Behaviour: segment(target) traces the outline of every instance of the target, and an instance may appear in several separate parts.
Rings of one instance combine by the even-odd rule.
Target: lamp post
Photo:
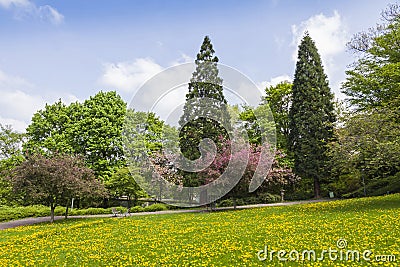
[[[281,196],[281,202],[284,202],[284,194],[285,190],[283,188],[280,190]]]
[[[364,175],[365,177],[364,172],[364,167],[361,171],[362,180],[363,186],[364,195],[366,198],[366,189],[365,179]]]

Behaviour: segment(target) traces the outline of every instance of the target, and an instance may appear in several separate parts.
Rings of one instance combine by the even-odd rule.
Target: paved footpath
[[[0,230],[2,230],[10,228],[14,228],[20,226],[29,225],[46,222],[50,222],[50,216],[45,217],[35,217],[27,218],[5,222],[0,223]],[[298,201],[264,204],[257,204],[253,205],[237,206],[237,209],[243,209],[263,207],[276,206],[285,206],[303,204],[319,202],[331,201],[331,199],[317,199],[315,200]],[[138,216],[160,214],[186,213],[206,212],[208,210],[200,209],[184,209],[180,210],[171,210],[151,212],[146,212],[132,213],[127,216]],[[68,218],[110,218],[116,216],[109,214],[102,214],[98,215],[92,215],[72,216],[68,216]],[[233,207],[221,207],[214,210],[216,211],[229,210],[233,210]],[[55,216],[55,220],[60,220],[65,219],[65,216]],[[119,215],[118,218],[126,217],[123,215]]]

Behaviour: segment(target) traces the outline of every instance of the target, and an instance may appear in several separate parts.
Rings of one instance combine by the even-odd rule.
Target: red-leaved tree
[[[239,181],[225,197],[226,198],[233,198],[234,202],[238,198],[249,196],[249,185],[259,164],[261,154],[261,146],[250,144],[248,147],[244,146],[238,151],[232,153],[231,148],[231,140],[224,140],[223,145],[222,152],[216,154],[215,158],[211,165],[200,173],[204,180],[209,183],[219,178],[225,171],[230,161],[246,164],[244,160],[248,159],[246,168]],[[264,182],[258,190],[268,191],[268,187],[278,186],[282,188],[286,185],[293,184],[299,181],[301,179],[293,173],[292,169],[280,163],[280,160],[286,156],[279,150],[277,150],[273,153],[267,153],[270,158],[262,160],[271,161],[271,168],[264,179]],[[238,172],[237,175],[241,175]]]
[[[66,204],[72,197],[86,197],[90,196],[97,197],[101,197],[106,196],[106,191],[102,183],[95,178],[93,171],[85,166],[81,156],[76,156],[55,154],[48,158],[39,154],[29,155],[25,161],[13,169],[8,178],[12,185],[15,192],[22,193],[23,196],[33,202],[50,206],[51,212],[51,221],[54,222],[54,210],[57,205]]]

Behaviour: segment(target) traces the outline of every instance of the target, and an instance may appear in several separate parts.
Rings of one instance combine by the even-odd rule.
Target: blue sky
[[[344,70],[356,57],[347,51],[345,45],[354,33],[365,30],[379,22],[380,13],[391,1],[380,0],[294,1],[279,0],[251,1],[161,1],[94,0],[90,1],[64,0],[55,1],[37,0],[0,0],[0,124],[10,124],[21,132],[28,125],[34,112],[44,107],[45,103],[52,103],[61,97],[67,103],[78,100],[82,101],[100,90],[116,90],[128,102],[141,84],[159,71],[174,64],[192,61],[198,51],[204,36],[209,35],[221,63],[234,67],[249,77],[261,88],[293,77],[297,44],[305,29],[309,31],[321,54],[331,87],[339,99],[344,97],[339,93],[340,84],[345,78]]]

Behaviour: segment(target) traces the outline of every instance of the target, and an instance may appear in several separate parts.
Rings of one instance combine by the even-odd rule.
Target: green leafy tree
[[[218,58],[214,54],[215,52],[211,43],[210,39],[207,35],[204,39],[199,52],[195,61],[196,65],[196,69],[189,84],[189,91],[186,96],[186,102],[184,106],[184,111],[179,121],[181,128],[179,135],[179,145],[182,152],[185,157],[191,160],[198,159],[201,155],[198,145],[202,139],[207,138],[212,139],[217,146],[221,136],[227,138],[227,130],[221,125],[230,125],[230,118],[227,106],[227,102],[223,94],[222,80],[218,75],[219,71],[217,67]],[[204,183],[204,181],[200,181],[198,175],[186,172],[184,175],[184,186],[198,186]],[[209,118],[211,113],[218,118],[218,121]],[[206,99],[209,100],[206,105],[201,101]]]
[[[260,145],[261,143],[261,131],[260,127],[257,122],[257,119],[255,113],[254,108],[249,106],[243,106],[243,111],[239,113],[239,118],[242,123],[243,121],[243,123],[248,135],[250,144]]]
[[[392,191],[396,188],[390,183],[386,185],[378,181],[389,181],[386,177],[394,177],[400,170],[399,166],[400,150],[400,91],[399,87],[400,79],[400,49],[398,45],[400,41],[400,6],[392,3],[382,14],[382,23],[366,31],[355,34],[348,45],[351,51],[358,55],[357,60],[346,72],[347,78],[342,87],[343,93],[347,95],[347,100],[351,105],[350,110],[343,119],[338,131],[338,141],[332,144],[332,153],[334,157],[336,166],[335,173],[345,186],[349,181],[354,181],[354,186],[350,187],[342,186],[344,193],[353,191],[362,186],[363,179],[367,186],[376,184],[373,189],[379,191],[380,186],[388,186]],[[365,192],[370,194],[375,192]]]
[[[4,126],[0,123],[0,204],[9,204],[12,200],[12,188],[10,183],[5,178],[8,173],[19,164],[24,160],[21,149],[22,147],[22,143],[24,142],[25,134],[20,133],[13,130],[11,126],[7,125]]]
[[[67,106],[61,100],[51,105],[47,104],[44,109],[35,113],[30,124],[27,129],[27,141],[24,145],[25,152],[34,153],[40,153],[50,155],[55,153],[79,154],[85,157],[85,161],[88,166],[95,171],[96,177],[102,180],[107,180],[117,168],[125,165],[122,148],[122,129],[126,108],[126,104],[116,92],[100,92],[87,100],[82,104],[77,102]]]
[[[154,170],[161,174],[169,181],[171,181],[171,172],[169,172],[169,161],[164,155],[166,148],[176,148],[178,141],[178,134],[176,128],[167,125],[152,112],[146,112],[136,111],[132,109],[128,109],[125,116],[125,121],[122,134],[125,155],[130,171],[134,177],[141,180],[140,186],[147,192],[152,193],[161,199],[160,195],[165,193],[164,188],[164,180],[154,179]],[[158,188],[157,193],[152,189]]]
[[[244,106],[242,111],[239,115],[239,119],[236,123],[243,126],[245,130],[246,129],[250,145],[251,144],[260,145],[263,143],[267,143],[272,147],[270,148],[275,148],[276,140],[276,125],[273,116],[267,103],[262,103],[255,108],[248,106]]]
[[[22,193],[26,199],[30,200],[34,203],[44,204],[49,206],[51,210],[51,221],[54,222],[54,210],[57,205],[65,204],[68,207],[67,203],[74,197],[81,197],[96,196],[101,197],[106,196],[104,186],[100,181],[96,180],[92,170],[86,167],[83,161],[80,157],[60,154],[54,154],[50,157],[46,157],[40,154],[30,155],[24,162],[23,162],[12,170],[8,178],[12,185],[15,193]]]
[[[365,185],[373,184],[388,177],[396,175],[400,170],[400,124],[396,122],[394,118],[395,114],[387,108],[385,111],[379,110],[365,112],[350,113],[346,113],[342,120],[342,126],[337,129],[337,140],[331,144],[333,174],[338,178],[336,182],[331,186],[341,194],[349,193],[361,189]],[[393,185],[389,191],[396,190]],[[369,194],[374,192],[365,192]]]
[[[343,93],[347,95],[350,103],[359,110],[366,110],[386,108],[399,112],[400,100],[400,88],[398,85],[400,82],[400,48],[398,44],[400,40],[400,6],[397,4],[392,4],[382,14],[383,23],[368,31],[356,34],[348,45],[351,50],[359,55],[359,58],[346,73],[347,77],[346,82],[342,85]]]
[[[25,134],[14,131],[10,125],[4,125],[0,124],[0,160],[5,159],[11,158],[12,157],[21,155],[21,147],[25,137]]]
[[[292,85],[289,81],[285,81],[280,83],[275,86],[270,86],[265,89],[266,94],[265,101],[269,106],[272,112],[276,126],[276,130],[277,148],[282,150],[287,153],[288,149],[289,131],[289,112],[291,104],[292,90]]]
[[[146,197],[147,195],[137,183],[136,181],[145,179],[141,175],[141,171],[140,167],[132,168],[128,169],[127,167],[122,167],[115,172],[105,184],[106,188],[111,192],[111,194],[117,197],[123,197],[123,196],[127,197],[128,203],[128,208],[130,208],[133,200],[133,205],[136,206],[138,202],[138,199],[142,197]]]
[[[324,72],[320,57],[314,42],[307,32],[299,45],[298,56],[292,90],[292,104],[289,113],[289,138],[290,150],[293,154],[294,160],[294,172],[304,179],[311,179],[313,182],[314,197],[318,198],[321,194],[319,185],[329,177],[329,159],[327,153],[327,144],[333,139],[333,127],[335,120],[333,97],[328,84],[327,77]]]
[[[55,103],[50,105],[46,104],[45,108],[36,112],[33,116],[30,124],[26,130],[27,141],[24,145],[24,150],[30,153],[43,153],[50,154],[55,152],[64,153],[74,153],[74,148],[71,139],[71,131],[75,126],[76,121],[73,120],[71,114],[71,109],[60,100]]]
[[[95,175],[100,179],[104,181],[108,180],[117,169],[125,165],[125,161],[123,156],[122,139],[122,129],[124,121],[124,117],[126,112],[126,104],[116,92],[100,92],[86,100],[82,105],[82,110],[80,116],[81,119],[74,124],[74,135],[72,139],[75,152],[84,156],[86,162],[91,169],[95,171]]]
[[[131,163],[134,164],[140,160],[156,152],[161,150],[163,145],[163,130],[165,131],[168,126],[164,124],[164,122],[157,117],[155,113],[149,112],[136,111],[132,109],[128,109],[125,115],[125,121],[123,131],[124,145],[125,145],[124,149]]]

